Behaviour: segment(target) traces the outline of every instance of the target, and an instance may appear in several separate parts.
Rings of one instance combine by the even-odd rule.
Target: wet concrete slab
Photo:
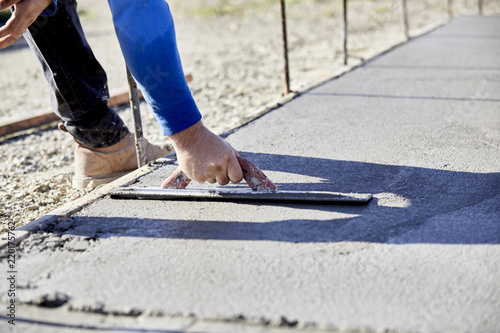
[[[363,206],[181,201],[122,200],[104,197],[61,222],[43,226],[19,245],[19,292],[17,300],[29,308],[26,316],[36,321],[22,324],[39,332],[52,332],[36,310],[52,311],[63,325],[68,313],[83,315],[66,323],[78,331],[77,323],[104,328],[124,327],[108,318],[122,318],[136,329],[152,321],[174,331],[190,331],[186,323],[215,324],[198,331],[271,331],[277,328],[288,329],[340,331],[463,332],[470,331],[493,332],[500,330],[500,105],[500,17],[460,17],[445,26],[401,46],[336,79],[331,80],[228,135],[228,141],[245,156],[259,165],[280,189],[372,193],[375,199]],[[177,167],[170,158],[133,184],[140,187],[156,186]],[[213,188],[206,184],[193,184],[189,187]],[[2,287],[1,302],[9,301]]]

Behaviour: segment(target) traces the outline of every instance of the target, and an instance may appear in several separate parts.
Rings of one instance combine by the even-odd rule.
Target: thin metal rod
[[[478,10],[480,15],[483,15],[483,0],[478,0]]]
[[[453,0],[448,0],[447,2],[447,6],[448,14],[449,18],[452,18],[454,14],[453,13]]]
[[[348,17],[347,12],[348,14],[347,0],[343,0],[343,29],[344,27],[343,34],[343,43],[344,61],[344,65],[348,65],[348,47],[347,49],[348,41]]]
[[[283,45],[284,70],[285,89],[284,94],[287,95],[291,92],[290,88],[290,84],[289,65],[288,51],[287,32],[286,19],[285,0],[280,0],[281,10],[282,31]]]
[[[137,85],[127,66],[126,70],[129,89],[130,101],[131,108],[133,113],[134,125],[134,131],[136,151],[138,167],[144,166],[147,162],[143,132],[138,91]]]
[[[407,6],[407,2],[406,0],[402,0],[403,18],[404,27],[404,31],[406,39],[409,39],[410,37],[409,32],[408,13]]]

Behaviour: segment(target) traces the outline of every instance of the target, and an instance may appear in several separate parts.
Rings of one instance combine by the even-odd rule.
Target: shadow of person
[[[224,203],[200,202],[171,202],[152,200],[121,200],[105,198],[95,203],[82,212],[56,225],[44,227],[42,231],[77,235],[92,238],[125,237],[141,237],[183,239],[271,241],[301,243],[354,241],[379,243],[500,244],[500,173],[481,173],[461,172],[406,166],[389,165],[285,155],[242,153],[267,172],[279,174],[278,188],[290,190],[350,192],[372,193],[375,199],[366,206],[291,204]],[[316,182],[292,182],[297,176],[317,178]]]

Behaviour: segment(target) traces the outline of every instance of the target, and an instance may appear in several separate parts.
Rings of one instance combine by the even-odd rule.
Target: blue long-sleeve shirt
[[[120,46],[128,67],[143,93],[145,99],[151,108],[160,124],[165,135],[175,134],[195,124],[202,118],[186,82],[177,46],[173,19],[168,5],[165,0],[108,0],[113,17],[113,21]],[[52,4],[44,11],[42,15],[50,15],[55,12],[58,0],[54,0]]]

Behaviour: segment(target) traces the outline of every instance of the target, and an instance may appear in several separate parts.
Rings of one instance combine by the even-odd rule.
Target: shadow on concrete
[[[304,175],[323,179],[323,183],[299,184],[286,184],[285,188],[292,188],[304,190],[334,190],[340,192],[355,192],[368,193],[391,192],[415,199],[421,198],[436,199],[436,197],[430,197],[431,194],[446,198],[441,204],[446,202],[467,205],[495,195],[500,194],[500,172],[490,173],[481,173],[463,172],[447,170],[453,167],[444,161],[441,169],[434,169],[408,166],[379,164],[363,162],[336,160],[298,156],[242,152],[242,156],[246,157],[253,161],[264,170],[269,170]]]
[[[459,172],[416,167],[333,160],[295,156],[245,153],[241,155],[249,158],[265,170],[279,171],[317,178],[316,182],[278,184],[280,189],[285,189],[369,193],[375,194],[375,198],[366,206],[319,205],[297,204],[242,204],[241,208],[249,212],[243,221],[218,221],[209,214],[214,208],[207,203],[198,203],[197,209],[207,210],[206,220],[199,220],[163,218],[143,212],[147,210],[160,210],[162,202],[146,200],[136,201],[104,198],[102,205],[112,205],[118,210],[135,205],[137,212],[133,218],[126,214],[122,216],[78,216],[73,216],[57,224],[42,228],[44,232],[77,235],[91,238],[134,237],[184,239],[272,241],[301,243],[353,241],[402,244],[415,243],[460,244],[500,244],[500,173],[479,173]],[[283,207],[283,218],[258,222],[252,219],[252,209],[247,205],[259,205],[261,212],[266,210],[265,206]],[[292,210],[295,218],[286,218]]]

